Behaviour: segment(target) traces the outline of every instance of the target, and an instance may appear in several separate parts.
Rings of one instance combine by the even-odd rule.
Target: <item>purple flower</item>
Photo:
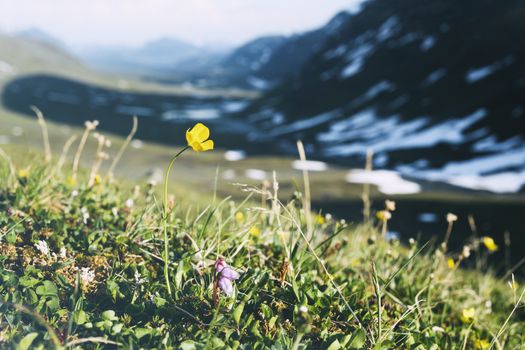
[[[217,275],[218,281],[218,285],[223,291],[228,296],[232,294],[233,290],[232,281],[236,280],[240,277],[239,273],[230,268],[226,262],[222,258],[218,258],[215,264],[215,271]]]

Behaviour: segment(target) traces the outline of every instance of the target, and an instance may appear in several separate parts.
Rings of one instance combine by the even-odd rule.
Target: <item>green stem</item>
[[[168,205],[168,184],[169,176],[170,172],[175,160],[185,151],[190,147],[186,146],[173,157],[170,162],[165,175],[164,186],[164,207],[163,220],[164,242],[164,276],[167,289],[170,296],[172,295],[171,289],[169,281],[169,274],[168,267],[169,269],[168,246],[168,216],[169,212]]]

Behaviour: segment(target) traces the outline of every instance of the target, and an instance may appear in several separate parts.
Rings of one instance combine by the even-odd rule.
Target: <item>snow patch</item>
[[[257,180],[261,181],[266,179],[267,178],[267,174],[266,171],[258,169],[247,169],[245,172],[245,176],[250,179]]]
[[[396,171],[383,170],[369,171],[357,169],[349,172],[346,177],[346,181],[350,183],[372,184],[377,186],[379,191],[385,194],[393,195],[394,194],[412,194],[420,192],[421,188],[419,184],[403,179]]]
[[[244,151],[240,150],[229,150],[224,153],[224,158],[228,161],[238,161],[243,159],[246,157],[246,153]]]
[[[509,56],[501,60],[496,62],[490,65],[474,69],[469,70],[466,75],[465,78],[468,83],[474,83],[485,78],[489,76],[495,72],[513,63],[514,61],[513,56]]]
[[[321,171],[325,171],[329,168],[328,167],[327,163],[320,161],[316,161],[308,160],[304,161],[300,160],[296,160],[292,162],[292,168],[299,170],[315,171],[319,172]]]

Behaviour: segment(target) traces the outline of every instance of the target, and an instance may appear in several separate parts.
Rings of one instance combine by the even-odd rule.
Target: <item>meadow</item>
[[[405,245],[387,233],[389,220],[396,215],[396,202],[386,201],[383,208],[365,213],[363,222],[349,222],[310,208],[316,182],[311,183],[307,172],[285,196],[280,189],[280,172],[275,172],[272,181],[259,185],[235,184],[225,190],[210,171],[202,170],[211,167],[213,152],[203,129],[187,138],[188,146],[179,159],[174,159],[172,182],[148,181],[114,175],[133,162],[133,152],[122,139],[108,152],[109,139],[96,132],[96,123],[88,122],[80,137],[62,150],[49,146],[46,124],[41,120],[42,136],[34,139],[44,143],[40,152],[23,153],[15,146],[0,150],[0,279],[0,347],[22,349],[99,349],[103,348],[218,349],[522,349],[525,343],[524,288],[514,276],[514,269],[496,274],[487,259],[500,248],[490,236],[466,238],[460,250],[450,250],[447,243],[454,235],[455,214],[443,218],[443,235],[433,242],[413,238]],[[162,154],[166,166],[181,148]],[[193,176],[209,186],[190,185]],[[186,135],[173,135],[183,141]]]

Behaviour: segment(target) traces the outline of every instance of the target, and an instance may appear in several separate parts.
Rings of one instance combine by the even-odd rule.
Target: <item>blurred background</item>
[[[219,195],[245,196],[232,182],[260,185],[276,171],[283,196],[292,196],[302,178],[301,170],[310,170],[314,208],[351,221],[362,219],[361,194],[365,183],[371,184],[373,209],[382,209],[385,198],[395,199],[399,206],[390,224],[391,234],[403,239],[443,235],[446,228],[445,214],[451,212],[459,216],[456,235],[459,241],[472,234],[492,235],[501,246],[512,243],[513,251],[505,251],[506,262],[523,257],[525,210],[525,2],[517,0],[346,0],[302,1],[252,0],[138,1],[0,0],[0,147],[14,154],[41,149],[41,137],[31,105],[39,107],[48,121],[55,154],[71,134],[80,134],[85,120],[100,120],[99,131],[110,134],[117,145],[130,132],[133,115],[139,118],[139,130],[119,170],[119,175],[132,180],[158,178],[176,147],[185,144],[184,131],[199,120],[209,126],[218,151],[201,155],[187,155],[176,170],[177,186],[188,189],[187,196],[210,196],[216,186]],[[309,162],[299,162],[296,141],[303,140]],[[372,169],[364,173],[367,151],[373,152]]]

